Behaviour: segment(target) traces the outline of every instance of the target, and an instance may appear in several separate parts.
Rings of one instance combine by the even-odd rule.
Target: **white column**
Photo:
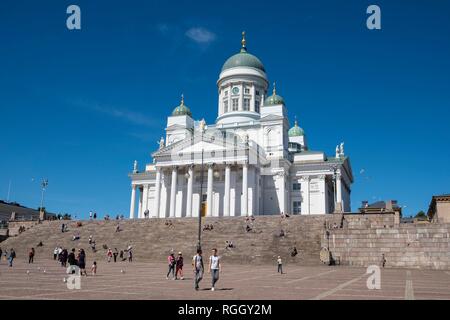
[[[136,185],[132,185],[131,201],[130,206],[130,219],[134,219],[135,207],[135,203],[136,189]]]
[[[260,172],[259,170],[255,168],[255,177],[256,181],[255,192],[255,200],[253,201],[256,201],[255,206],[255,213],[256,215],[260,215],[260,198],[261,200],[260,193],[260,178],[261,180]]]
[[[244,162],[243,169],[242,189],[243,197],[243,202],[242,206],[243,210],[242,212],[242,216],[246,216],[248,213],[248,164]]]
[[[176,217],[175,216],[175,205],[177,186],[177,167],[173,167],[172,172],[171,186],[170,201],[170,207],[169,216],[172,218]]]
[[[149,185],[147,184],[145,185],[144,186],[143,192],[143,196],[142,213],[141,218],[143,218],[145,217],[144,213],[148,208],[148,201]]]
[[[238,106],[239,111],[242,111],[244,107],[242,106],[244,106],[243,102],[244,94],[244,83],[242,83],[240,88],[241,90],[240,89],[239,102],[239,108]]]
[[[141,186],[139,189],[139,201],[138,214],[138,218],[141,218],[142,216],[143,197],[143,189]]]
[[[189,178],[188,176],[187,189],[187,198],[186,213],[186,217],[192,217],[192,203],[193,191],[193,187],[194,173],[193,166],[189,166],[188,172]]]
[[[160,206],[161,186],[161,169],[157,167],[156,172],[155,192],[154,207],[154,211],[153,215],[158,218],[159,218]]]
[[[255,108],[256,95],[256,91],[254,83],[252,83],[251,91],[251,95],[250,110],[252,111],[256,111]]]
[[[284,171],[280,173],[279,174],[280,178],[279,181],[280,179],[279,185],[280,183],[280,210],[281,212],[286,214],[287,213],[286,210],[288,207],[286,201],[286,181]]]
[[[339,172],[336,177],[336,182],[337,196],[336,194],[337,200],[336,198],[337,206],[336,211],[341,212],[343,211],[342,204],[342,188],[341,175]]]
[[[207,182],[207,216],[212,216],[212,210],[213,198],[212,200],[213,192],[213,167],[212,165],[208,165]]]
[[[226,164],[225,171],[225,177],[224,196],[224,216],[230,216],[230,178],[231,172],[230,165]]]

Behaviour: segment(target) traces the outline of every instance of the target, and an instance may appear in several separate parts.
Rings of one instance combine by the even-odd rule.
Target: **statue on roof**
[[[133,169],[133,173],[138,173],[138,163],[136,159],[134,162]]]
[[[158,143],[159,143],[159,149],[162,150],[160,149],[164,148],[165,144],[164,138],[162,137],[161,137]]]
[[[199,128],[201,132],[204,132],[206,128],[206,123],[204,119],[202,119],[199,124]]]
[[[341,146],[337,145],[335,151],[335,157],[338,158],[339,158],[340,154],[340,147]]]
[[[344,152],[344,142],[341,142],[340,146],[339,150],[340,148],[340,156],[344,156],[345,155]]]

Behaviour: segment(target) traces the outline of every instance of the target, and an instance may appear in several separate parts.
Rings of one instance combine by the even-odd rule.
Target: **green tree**
[[[427,217],[427,216],[425,212],[421,210],[422,211],[420,211],[416,214],[415,218],[422,219],[426,219]]]

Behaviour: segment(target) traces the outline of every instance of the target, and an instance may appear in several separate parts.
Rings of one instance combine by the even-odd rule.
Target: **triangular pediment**
[[[173,124],[175,125],[172,125],[166,128],[166,131],[171,131],[183,129],[187,129],[186,127],[178,124]]]
[[[235,148],[240,149],[246,148],[246,144],[240,136],[230,133],[223,134],[220,130],[215,130],[211,132],[207,131],[202,135],[199,131],[195,131],[192,136],[188,137],[185,139],[176,142],[157,151],[152,155],[153,157],[164,156],[176,153],[194,153],[201,152],[201,150],[208,152],[215,151],[222,151]]]
[[[281,116],[272,114],[269,114],[269,115],[262,117],[260,121],[276,121],[283,120],[285,119]]]

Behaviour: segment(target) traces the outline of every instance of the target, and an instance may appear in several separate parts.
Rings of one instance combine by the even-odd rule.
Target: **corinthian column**
[[[224,199],[224,216],[230,216],[230,178],[231,172],[230,165],[226,164],[225,170],[225,174]]]
[[[175,216],[175,205],[177,186],[177,171],[178,171],[177,167],[173,167],[172,172],[171,186],[170,203],[170,207],[169,216],[172,218],[176,217]]]
[[[134,219],[135,205],[136,187],[136,185],[132,185],[131,201],[130,206],[130,219]]]
[[[213,167],[212,165],[208,165],[207,182],[207,216],[212,216],[212,206],[213,200],[212,202],[213,190]]]
[[[161,169],[157,167],[156,172],[155,192],[154,207],[154,213],[155,217],[159,218],[160,205],[161,185]]]
[[[247,216],[248,212],[248,164],[244,162],[243,169],[242,189],[243,199],[243,203],[242,210],[243,208],[242,214],[243,216]]]
[[[192,217],[192,205],[193,187],[194,173],[193,166],[189,166],[188,173],[187,192],[187,197],[186,216],[188,217]]]

